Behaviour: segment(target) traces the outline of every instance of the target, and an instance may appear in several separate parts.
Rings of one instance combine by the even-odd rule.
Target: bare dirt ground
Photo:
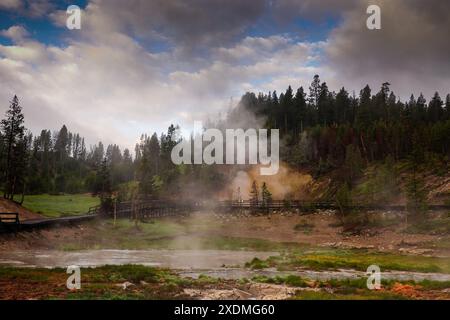
[[[90,226],[82,225],[74,225],[70,226],[65,226],[57,228],[49,228],[37,230],[30,232],[0,234],[0,250],[17,250],[40,249],[53,249],[58,246],[59,243],[63,243],[75,239],[80,239],[95,232],[95,229]]]
[[[313,283],[310,287],[297,288],[283,285],[260,283],[251,282],[244,285],[240,285],[239,288],[231,286],[222,285],[222,288],[184,289],[183,293],[190,298],[201,300],[246,300],[250,299],[259,300],[282,300],[291,299],[302,292],[306,293],[310,292],[318,294],[322,292],[326,294],[338,294],[334,288],[316,288]],[[395,283],[392,288],[381,288],[377,293],[397,294],[407,299],[434,300],[449,300],[450,296],[449,292],[444,290],[424,290],[418,285],[412,285],[399,283]],[[341,299],[343,298],[335,295],[334,299]]]
[[[38,214],[28,210],[18,204],[14,202],[0,197],[0,212],[13,213],[19,213],[19,219],[20,221],[32,219],[39,219],[43,218],[42,216]]]
[[[276,242],[287,242],[320,246],[350,248],[364,248],[377,250],[435,256],[450,256],[449,248],[436,248],[435,244],[450,240],[449,235],[423,234],[403,232],[406,226],[402,221],[388,226],[380,226],[368,227],[358,235],[350,235],[343,233],[343,229],[333,211],[322,211],[317,213],[302,216],[292,213],[273,214],[268,216],[230,218],[224,219],[218,227],[209,232],[229,237],[243,237],[270,240]],[[299,230],[296,226],[309,225],[306,231]],[[392,213],[384,213],[381,215],[388,215]]]

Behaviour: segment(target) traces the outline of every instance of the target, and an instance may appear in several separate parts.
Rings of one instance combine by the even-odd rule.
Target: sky
[[[428,101],[437,90],[443,98],[450,90],[450,43],[447,38],[450,28],[450,1],[444,0],[278,0],[127,0],[52,1],[48,0],[0,0],[0,114],[4,113],[15,93],[19,98],[25,115],[27,128],[37,134],[43,129],[59,130],[64,123],[71,132],[79,132],[91,144],[101,141],[132,149],[142,133],[164,132],[171,123],[180,124],[185,134],[191,130],[194,121],[207,119],[225,113],[236,104],[245,92],[283,92],[289,84],[295,89],[301,86],[307,89],[314,75],[318,74],[335,92],[342,87],[357,94],[368,83],[376,93],[383,82],[391,82],[391,88],[401,100],[406,101],[412,93],[417,97],[422,91]],[[377,4],[381,10],[381,30],[369,30],[366,26],[367,6]],[[69,30],[66,26],[68,5],[78,5],[81,9],[81,30]]]

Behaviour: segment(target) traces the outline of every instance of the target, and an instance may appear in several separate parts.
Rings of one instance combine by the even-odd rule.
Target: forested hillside
[[[408,173],[407,188],[413,197],[420,198],[424,187],[420,172],[429,167],[439,176],[448,176],[450,151],[450,93],[443,101],[437,91],[428,103],[422,93],[416,98],[412,95],[407,102],[400,101],[390,89],[390,83],[383,83],[376,94],[366,85],[358,94],[350,93],[343,88],[337,92],[330,92],[326,83],[315,76],[307,91],[302,86],[295,91],[289,86],[286,91],[278,95],[276,91],[265,94],[245,93],[237,107],[231,110],[224,121],[216,121],[217,125],[222,127],[240,117],[243,112],[249,113],[260,119],[266,128],[279,128],[282,140],[280,157],[292,168],[307,168],[316,178],[333,172],[333,178],[339,187],[338,194],[345,194],[351,191],[365,169],[375,163],[382,167],[387,176],[399,175],[394,171],[400,162]],[[170,153],[174,145],[181,139],[178,126],[171,125],[166,134],[143,134],[132,155],[129,149],[121,150],[119,146],[112,144],[106,146],[101,142],[87,147],[82,134],[72,132],[64,125],[56,133],[44,128],[39,135],[34,135],[24,127],[24,115],[30,106],[25,106],[23,112],[18,98],[14,97],[1,123],[0,164],[2,175],[1,186],[6,198],[12,199],[14,195],[48,193],[108,193],[119,190],[127,197],[132,192],[154,197],[182,195],[188,189],[195,194],[194,185],[199,195],[213,194],[223,188],[229,176],[221,166],[174,165],[170,159]]]

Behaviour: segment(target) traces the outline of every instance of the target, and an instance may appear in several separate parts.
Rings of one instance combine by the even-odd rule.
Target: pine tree
[[[259,204],[259,194],[258,187],[256,181],[253,181],[250,194],[250,203],[251,207],[257,207]]]
[[[311,124],[308,120],[307,115],[307,107],[305,98],[306,94],[305,95],[303,87],[300,87],[297,91],[293,101],[294,107],[294,120],[300,127],[298,131],[298,133],[302,133],[304,129],[305,128]]]
[[[17,96],[14,96],[6,113],[6,119],[3,119],[0,123],[5,152],[4,153],[6,160],[5,159],[4,178],[4,198],[13,200],[15,193],[20,191],[20,187],[24,182],[24,171],[26,164],[27,145],[25,139],[24,116]]]
[[[370,88],[367,84],[365,88],[360,91],[360,102],[356,115],[356,123],[359,128],[366,128],[369,126],[373,119],[373,115],[371,103],[371,90]]]
[[[267,186],[265,182],[264,181],[261,190],[262,200],[262,204],[264,207],[268,207],[268,206],[272,201],[272,195]]]
[[[106,160],[106,156],[101,162],[97,178],[97,187],[96,194],[100,196],[101,206],[103,212],[110,212],[113,204],[112,199],[112,193],[111,174],[107,159]]]
[[[344,87],[343,86],[337,95],[336,94],[335,109],[334,113],[336,116],[336,121],[341,124],[348,122],[348,123],[352,123],[353,121],[353,113],[351,109],[351,102],[349,98],[348,92],[346,91]]]
[[[320,125],[321,124],[325,126],[329,125],[333,122],[334,118],[332,104],[332,99],[330,99],[330,93],[327,86],[325,82],[323,83],[322,83],[319,90],[319,94],[317,102],[317,106],[318,116],[321,121]]]
[[[450,120],[450,94],[447,94],[446,98],[445,109],[445,118],[446,120]]]
[[[320,93],[320,79],[319,75],[316,74],[313,78],[313,80],[311,84],[309,89],[310,91],[309,100],[311,104],[315,107],[317,107]]]
[[[289,84],[289,86],[282,98],[280,97],[281,110],[282,114],[282,118],[280,122],[282,121],[285,133],[288,133],[290,127],[288,123],[289,120],[291,115],[293,102],[293,92],[291,87]]]
[[[426,106],[426,100],[423,95],[422,93],[421,93],[418,98],[416,104],[416,121],[425,121],[426,117],[426,111],[427,113]]]
[[[435,93],[432,99],[429,103],[428,110],[427,108],[428,117],[427,117],[429,122],[435,122],[440,121],[444,119],[444,110],[442,107],[443,103],[440,97],[438,92],[435,92]]]

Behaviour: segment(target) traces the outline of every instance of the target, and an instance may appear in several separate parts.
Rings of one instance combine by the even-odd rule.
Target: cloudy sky
[[[302,85],[307,88],[314,74],[318,73],[333,91],[345,86],[350,92],[359,90],[367,83],[377,92],[382,82],[389,81],[395,93],[403,100],[423,92],[428,99],[437,89],[443,97],[450,92],[450,43],[447,38],[450,27],[450,0],[396,0],[392,1],[332,0],[128,0],[53,1],[49,0],[0,0],[0,113],[5,113],[13,94],[19,95],[26,117],[26,124],[34,133],[46,128],[57,130],[65,123],[71,131],[82,133],[91,144],[101,140],[107,143],[113,142],[125,147],[133,146],[141,133],[162,132],[172,123],[180,124],[188,132],[194,121],[226,111],[245,91],[266,92],[272,90],[283,91],[290,84],[295,89]],[[68,16],[65,10],[72,3],[82,8],[81,30],[68,30],[65,25]],[[377,4],[381,7],[382,30],[366,29],[368,4]]]

